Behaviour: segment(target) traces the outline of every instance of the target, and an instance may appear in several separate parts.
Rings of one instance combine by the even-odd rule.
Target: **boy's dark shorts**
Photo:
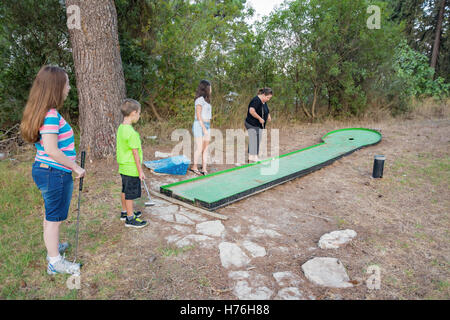
[[[124,175],[121,174],[122,180],[122,193],[125,193],[125,199],[128,200],[133,200],[137,199],[141,197],[141,181],[139,177],[135,177]]]

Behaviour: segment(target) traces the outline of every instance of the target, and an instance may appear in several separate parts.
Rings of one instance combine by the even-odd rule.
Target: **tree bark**
[[[441,33],[443,21],[446,2],[446,0],[441,0],[440,10],[439,13],[438,20],[436,28],[435,39],[434,43],[433,48],[431,63],[431,68],[436,69],[437,59],[438,59],[440,43]]]
[[[314,120],[315,117],[315,110],[317,99],[318,90],[318,86],[314,85],[314,94],[313,101],[311,109],[311,115]]]
[[[152,110],[153,114],[154,114],[158,121],[162,122],[163,120],[163,119],[159,114],[156,109],[154,103],[154,98],[153,98],[150,93],[149,96],[146,102],[144,103],[150,106]]]
[[[81,29],[73,28],[69,30],[74,62],[79,102],[79,120],[81,132],[81,149],[87,151],[87,155],[99,159],[115,154],[116,131],[121,121],[120,105],[126,96],[126,90],[118,38],[117,15],[114,0],[66,0],[66,6],[75,5],[80,8]]]
[[[307,117],[310,118],[312,118],[311,114],[309,113],[304,103],[303,102],[301,103],[302,109]]]

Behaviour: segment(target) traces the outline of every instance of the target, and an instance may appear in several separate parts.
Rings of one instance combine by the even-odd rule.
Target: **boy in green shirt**
[[[121,197],[122,207],[121,220],[125,220],[125,227],[142,228],[146,226],[148,222],[138,219],[142,212],[133,212],[133,200],[137,199],[141,197],[141,181],[145,179],[145,176],[141,166],[143,159],[143,155],[139,133],[135,131],[132,125],[138,121],[140,117],[141,106],[136,100],[130,99],[125,99],[121,107],[121,111],[124,119],[117,132],[117,143],[116,147],[117,161],[119,165],[119,172],[122,178],[122,192]]]

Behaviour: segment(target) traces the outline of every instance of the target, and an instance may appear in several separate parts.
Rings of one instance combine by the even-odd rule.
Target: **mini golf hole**
[[[353,141],[354,139],[355,138],[350,138],[348,139]]]

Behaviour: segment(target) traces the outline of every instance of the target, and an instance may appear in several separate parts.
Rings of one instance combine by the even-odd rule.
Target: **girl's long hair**
[[[30,91],[27,103],[24,110],[20,128],[23,139],[28,142],[33,143],[39,141],[39,129],[43,124],[46,115],[49,110],[53,108],[61,108],[64,102],[63,90],[66,84],[66,73],[64,69],[54,66],[44,66],[39,71],[34,81]]]
[[[195,99],[196,101],[199,97],[203,97],[204,98],[206,102],[210,103],[210,91],[209,89],[211,85],[209,81],[205,80],[201,80],[196,92]]]

